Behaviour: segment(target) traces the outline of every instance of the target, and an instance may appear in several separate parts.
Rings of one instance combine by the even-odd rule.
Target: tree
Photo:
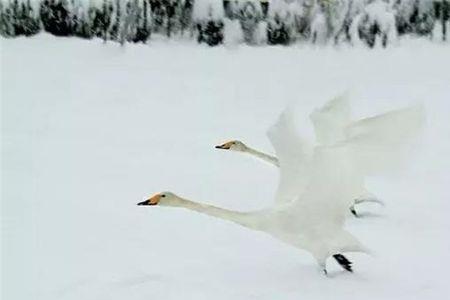
[[[376,0],[364,7],[364,9],[360,14],[356,16],[352,24],[353,29],[355,33],[352,38],[355,39],[359,39],[365,42],[371,48],[375,46],[378,39],[381,39],[382,44],[385,48],[388,43],[393,41],[397,36],[395,16],[394,12],[387,3],[381,0]]]
[[[68,36],[73,34],[71,26],[70,14],[68,8],[68,4],[67,0],[45,0],[41,3],[40,12],[40,16],[44,29],[48,32],[57,36]]]
[[[242,29],[244,40],[247,44],[257,44],[257,36],[256,38],[259,22],[262,20],[263,14],[261,6],[258,0],[246,0],[240,2],[237,7],[237,15]]]
[[[211,46],[215,46],[222,43],[224,36],[223,37],[224,23],[223,21],[224,17],[224,11],[222,3],[218,2],[215,0],[197,0],[194,2],[193,13],[193,19],[197,29],[197,41],[200,43],[205,43]]]
[[[286,45],[292,41],[294,29],[293,15],[292,14],[287,3],[283,0],[273,0],[269,6],[267,26],[267,39],[268,43],[273,45],[277,44]]]

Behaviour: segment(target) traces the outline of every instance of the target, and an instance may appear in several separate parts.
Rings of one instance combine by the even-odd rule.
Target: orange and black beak
[[[225,143],[221,145],[215,146],[216,149],[221,149],[228,150],[230,149],[232,144],[234,143],[232,142],[228,142],[226,143]]]
[[[162,196],[158,194],[154,196],[149,199],[146,200],[138,203],[137,205],[157,205],[161,197]]]

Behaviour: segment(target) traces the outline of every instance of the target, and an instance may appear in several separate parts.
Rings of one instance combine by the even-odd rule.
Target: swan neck
[[[180,198],[179,202],[176,206],[195,211],[199,213],[208,215],[217,218],[230,221],[249,228],[253,229],[257,229],[254,217],[251,213],[234,211],[218,207],[189,200]]]
[[[262,160],[278,167],[279,167],[279,162],[277,158],[268,154],[262,152],[255,149],[251,148],[247,146],[245,152]]]

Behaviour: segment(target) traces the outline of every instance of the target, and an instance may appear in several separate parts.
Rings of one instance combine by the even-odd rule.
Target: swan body
[[[340,253],[347,252],[362,252],[367,253],[366,248],[361,245],[358,240],[349,233],[330,224],[318,224],[315,226],[309,226],[311,218],[304,218],[302,219],[298,217],[298,208],[295,207],[294,203],[251,212],[242,212],[229,210],[182,198],[171,192],[164,192],[154,195],[149,199],[137,204],[140,205],[155,205],[184,208],[196,212],[232,222],[249,229],[264,232],[270,235],[276,239],[299,249],[305,250],[311,253],[319,265],[321,270],[326,274],[326,261],[328,257],[332,256],[348,271],[352,272],[351,263]],[[344,263],[340,263],[338,259],[343,259]]]
[[[270,163],[279,165],[280,177],[274,204],[265,209],[247,212],[233,211],[184,199],[170,192],[159,193],[137,205],[143,205],[179,207],[233,222],[252,230],[262,231],[283,242],[300,249],[306,250],[314,257],[320,268],[326,275],[326,259],[331,256],[347,271],[352,271],[351,262],[341,253],[350,252],[370,252],[355,237],[344,229],[345,218],[355,192],[363,183],[364,176],[372,171],[371,164],[366,163],[364,156],[372,158],[373,142],[379,139],[379,129],[386,123],[403,121],[405,124],[401,130],[396,131],[376,145],[377,162],[379,167],[377,171],[382,171],[382,166],[389,164],[392,154],[408,138],[402,133],[407,132],[410,137],[415,136],[420,123],[421,112],[407,109],[369,119],[359,121],[346,128],[343,139],[334,144],[318,145],[312,148],[300,138],[295,130],[293,113],[288,110],[281,114],[278,120],[268,131],[268,136],[275,150],[277,158],[256,154]],[[238,144],[232,144],[236,147],[243,147]]]

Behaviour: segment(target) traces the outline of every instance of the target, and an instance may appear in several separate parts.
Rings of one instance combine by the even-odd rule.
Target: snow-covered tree
[[[23,35],[30,36],[38,33],[41,29],[38,7],[32,5],[30,0],[14,0],[10,2],[0,2],[0,34],[5,37],[11,37]]]
[[[228,34],[233,36],[226,41],[243,42],[250,44],[259,44],[264,43],[285,45],[297,41],[308,41],[319,44],[349,42],[354,44],[361,41],[373,47],[378,39],[385,45],[395,39],[397,35],[410,34],[446,39],[450,24],[450,0],[269,0],[210,0],[0,0],[0,34],[5,37],[12,37],[20,35],[31,35],[43,30],[55,35],[88,38],[100,37],[105,41],[111,40],[121,42],[145,42],[150,38],[150,34],[161,34],[171,37],[189,32],[191,39],[195,35],[198,41],[213,45],[220,44]],[[235,29],[236,22],[240,24],[240,30]]]
[[[310,26],[310,38],[312,43],[323,44],[327,42],[330,35],[330,31],[327,22],[327,13],[324,6],[315,4],[312,10],[312,16]]]
[[[412,33],[420,35],[431,35],[434,25],[435,18],[434,17],[433,5],[433,1],[429,0],[395,0],[392,7],[394,7],[398,33],[401,34],[405,34]]]
[[[363,41],[370,47],[375,47],[377,40],[381,40],[382,45],[385,46],[395,40],[397,36],[395,14],[388,2],[381,0],[376,0],[365,6],[363,11],[354,18],[351,27],[352,42],[357,43],[359,39]]]
[[[137,21],[137,26],[135,35],[134,42],[141,42],[146,43],[150,36],[151,32],[151,24],[150,20],[151,12],[150,7],[148,3],[148,1],[144,0],[140,2],[141,8],[139,17]]]
[[[435,1],[434,3],[435,21],[436,19],[435,26],[433,32],[433,37],[442,39],[442,41],[446,41],[448,39],[448,35],[450,31],[450,1],[444,0],[439,1]]]
[[[14,37],[15,35],[14,25],[13,22],[14,17],[10,5],[1,1],[0,2],[0,35],[4,37]]]
[[[224,16],[225,18],[223,5],[220,1],[212,0],[195,0],[193,8],[193,22],[195,23],[197,30],[197,39],[199,43],[205,43],[211,46],[214,46],[223,43]]]
[[[293,13],[291,12],[289,3],[284,0],[272,0],[269,7],[267,25],[267,40],[269,44],[279,44],[286,45],[290,43],[293,37],[294,33],[294,20]]]
[[[242,0],[235,4],[235,13],[240,22],[243,34],[244,40],[247,44],[257,44],[259,41],[258,36],[259,22],[263,19],[263,14],[261,6],[259,0]]]
[[[48,32],[53,34],[57,36],[68,36],[73,34],[72,23],[70,9],[70,3],[66,0],[45,0],[41,3],[40,10],[40,16],[44,29]]]
[[[181,5],[179,6],[177,14],[178,16],[180,25],[181,33],[182,34],[186,31],[191,31],[192,29],[192,13],[194,0],[183,0],[185,1],[181,1]]]

